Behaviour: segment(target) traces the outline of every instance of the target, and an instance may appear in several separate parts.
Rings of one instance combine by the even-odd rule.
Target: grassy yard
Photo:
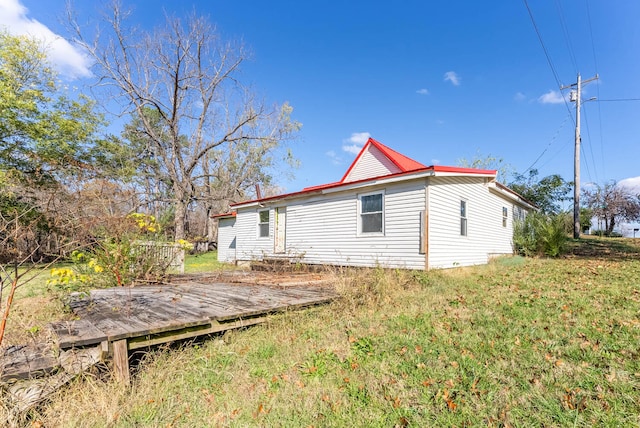
[[[572,255],[559,259],[501,258],[486,266],[445,271],[417,272],[375,270],[342,272],[336,285],[343,298],[330,305],[271,317],[267,323],[200,342],[156,351],[144,357],[129,389],[95,375],[84,375],[30,416],[45,426],[262,426],[321,427],[466,426],[639,426],[640,418],[640,247],[631,240],[589,240],[572,243]],[[191,260],[195,269],[203,260]]]

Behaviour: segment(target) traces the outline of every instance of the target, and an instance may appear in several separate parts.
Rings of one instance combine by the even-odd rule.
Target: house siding
[[[220,262],[232,263],[236,261],[236,236],[235,229],[236,217],[230,218],[220,218],[218,225],[218,250],[217,257]]]
[[[250,208],[248,209],[238,210],[236,216],[236,236],[237,240],[236,249],[236,254],[237,260],[243,260],[248,261],[257,259],[261,259],[265,256],[273,254],[274,248],[274,218],[275,214],[273,208],[269,208],[269,237],[258,237],[258,212],[267,208]]]
[[[384,187],[376,186],[367,187],[360,192],[351,191],[325,195],[291,202],[287,206],[286,229],[286,254],[309,264],[327,264],[351,266],[376,266],[418,269],[425,269],[425,256],[419,253],[420,241],[420,212],[425,208],[425,180],[390,184]],[[358,194],[384,190],[384,235],[358,235]],[[238,244],[238,258],[246,260],[273,255],[273,240],[267,245],[260,245],[255,238],[255,210],[252,221],[249,214],[238,210],[238,242],[243,244],[242,248]]]
[[[345,179],[345,182],[350,182],[373,177],[382,176],[395,173],[402,171],[375,146],[370,146],[368,150],[364,152],[358,162]]]
[[[512,254],[513,250],[512,242],[513,230],[512,216],[508,215],[506,228],[502,222],[502,208],[507,207],[510,214],[514,203],[489,190],[490,183],[485,183],[485,179],[469,177],[434,177],[429,180],[429,268],[446,268],[487,263],[491,255]],[[467,201],[467,236],[460,236],[460,200]]]

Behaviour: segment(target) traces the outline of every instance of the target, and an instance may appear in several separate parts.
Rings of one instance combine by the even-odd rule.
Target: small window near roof
[[[463,236],[467,236],[467,202],[463,200],[464,201],[460,201],[460,235]]]
[[[503,207],[502,210],[502,223],[503,227],[507,227],[508,212],[508,208],[507,207]]]
[[[270,217],[269,210],[262,210],[264,211],[259,211],[259,216],[258,229],[259,237],[269,237],[269,223]]]
[[[376,193],[360,196],[360,233],[364,234],[375,233],[383,233],[383,193]]]

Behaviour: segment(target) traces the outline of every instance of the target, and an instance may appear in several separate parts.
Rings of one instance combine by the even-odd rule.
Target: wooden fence
[[[175,243],[168,243],[149,241],[144,241],[142,242],[136,242],[135,247],[160,266],[177,269],[179,273],[184,273],[185,253],[185,248],[179,244]]]

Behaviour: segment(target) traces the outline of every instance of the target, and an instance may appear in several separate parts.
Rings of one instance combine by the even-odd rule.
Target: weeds
[[[351,426],[359,427],[428,426],[639,426],[640,359],[636,348],[640,334],[640,264],[636,249],[628,253],[623,245],[608,246],[608,241],[600,241],[615,257],[574,256],[556,259],[504,258],[485,266],[447,271],[419,273],[380,269],[343,271],[336,281],[343,298],[327,306],[271,316],[267,323],[168,352],[157,350],[142,362],[133,386],[129,390],[87,375],[32,415],[32,421],[51,426]],[[589,240],[589,252],[598,247]]]
[[[551,216],[536,212],[532,212],[522,221],[516,221],[514,224],[514,234],[513,239],[515,250],[518,254],[529,257],[531,256],[544,255],[552,257],[558,257],[566,252],[568,239],[566,221],[567,216],[563,213]]]

